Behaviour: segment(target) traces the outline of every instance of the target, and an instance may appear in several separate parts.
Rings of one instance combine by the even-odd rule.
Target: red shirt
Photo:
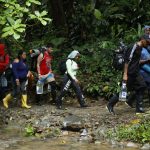
[[[9,55],[5,54],[7,55],[0,55],[0,73],[2,73],[7,69],[9,62]]]
[[[40,64],[40,74],[42,75],[49,74],[47,73],[52,72],[51,66],[52,56],[46,51],[45,50],[43,58]]]

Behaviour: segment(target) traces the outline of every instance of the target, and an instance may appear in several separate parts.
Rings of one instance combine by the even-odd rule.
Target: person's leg
[[[124,103],[127,105],[132,108],[134,107],[133,104],[136,98],[136,92],[135,91],[131,91],[128,97],[126,102]]]
[[[11,93],[7,94],[3,100],[3,104],[5,108],[8,108],[8,103],[14,98],[12,97],[16,97],[18,94],[19,90],[18,86],[17,86],[15,81],[12,80],[12,84],[13,90]]]
[[[145,81],[142,76],[138,75],[136,78],[135,86],[136,96],[136,111],[137,115],[139,113],[144,113],[143,104],[143,98],[144,92],[147,87]]]
[[[28,80],[26,80],[21,82],[20,83],[20,87],[22,95],[21,99],[22,103],[22,107],[25,108],[29,109],[30,108],[32,107],[28,105],[27,102],[27,88]]]
[[[116,94],[115,94],[110,98],[108,103],[106,107],[111,114],[115,114],[113,107],[114,107],[119,100],[119,93],[118,93]]]
[[[67,75],[65,73],[64,77],[63,82],[61,89],[60,94],[56,99],[56,105],[58,109],[61,109],[62,107],[62,99],[64,96],[66,92],[70,86],[71,85],[71,81]]]
[[[51,86],[51,90],[52,102],[55,103],[56,103],[56,82],[54,81],[51,82],[47,84],[51,84],[48,86]]]
[[[143,95],[144,91],[140,90],[142,91],[136,91],[136,111],[137,115],[139,113],[144,113],[143,104]]]
[[[73,80],[72,79],[72,84],[73,88],[76,93],[78,100],[79,103],[81,107],[87,107],[87,105],[85,103],[84,97],[80,87],[78,83],[77,83]]]

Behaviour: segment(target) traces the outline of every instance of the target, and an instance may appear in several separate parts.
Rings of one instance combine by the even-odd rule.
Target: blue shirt
[[[28,71],[28,67],[24,60],[20,60],[19,62],[13,62],[12,65],[13,76],[15,80],[18,79],[23,79],[27,77]]]
[[[150,64],[143,64],[145,65],[141,66],[140,73],[143,77],[146,82],[150,82]],[[142,48],[141,56],[141,60],[146,60],[150,59],[150,53],[146,48]]]

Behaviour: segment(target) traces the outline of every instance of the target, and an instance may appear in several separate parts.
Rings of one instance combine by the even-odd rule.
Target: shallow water
[[[65,136],[55,138],[43,139],[38,138],[34,137],[24,137],[22,133],[24,132],[18,127],[10,126],[0,131],[0,139],[7,143],[10,143],[9,146],[3,147],[1,146],[0,150],[2,149],[9,150],[49,150],[122,150],[120,149],[127,150],[136,150],[138,149],[130,148],[126,148],[119,146],[120,147],[110,145],[107,143],[99,143],[95,144],[93,143],[89,143],[86,141],[82,141],[78,140],[81,139],[76,135],[78,134],[72,134]]]
[[[40,150],[38,149],[43,150],[49,150],[47,149],[54,150],[121,150],[119,149],[128,150],[135,150],[132,148],[125,148],[117,147],[119,148],[115,147],[114,148],[111,146],[106,145],[108,144],[92,144],[82,143],[70,141],[63,141],[65,140],[61,141],[60,139],[56,139],[56,140],[37,141],[32,141],[31,143],[31,141],[26,143],[26,142],[21,144],[21,143],[17,145],[12,146],[12,147],[8,149],[11,150]]]

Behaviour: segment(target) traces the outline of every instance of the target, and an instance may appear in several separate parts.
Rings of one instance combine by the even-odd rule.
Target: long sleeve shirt
[[[15,80],[18,79],[23,79],[27,77],[28,71],[28,67],[24,61],[22,60],[18,61],[20,62],[13,62],[12,66],[13,76]]]
[[[75,80],[76,78],[77,71],[79,68],[77,64],[74,60],[68,59],[66,62],[67,73],[69,74],[71,78]]]

